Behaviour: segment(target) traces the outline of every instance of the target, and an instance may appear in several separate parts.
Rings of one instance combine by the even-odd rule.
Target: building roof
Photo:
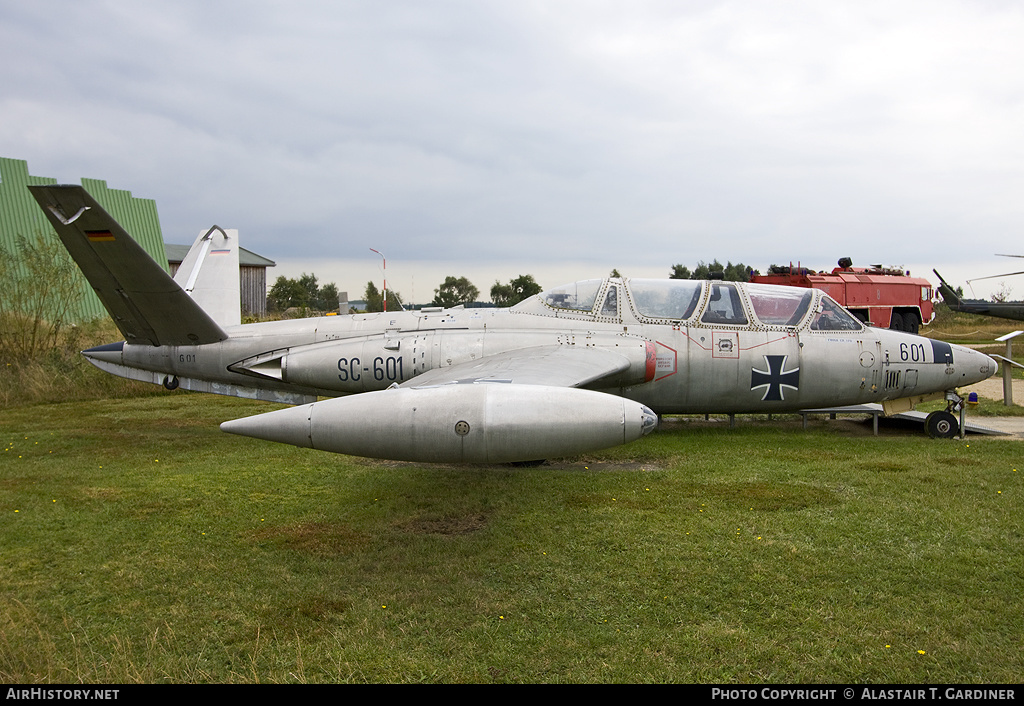
[[[277,266],[275,262],[239,246],[239,262],[240,266],[262,267],[270,267]],[[165,243],[164,247],[166,252],[168,262],[172,264],[180,264],[183,260],[191,246],[185,245]]]

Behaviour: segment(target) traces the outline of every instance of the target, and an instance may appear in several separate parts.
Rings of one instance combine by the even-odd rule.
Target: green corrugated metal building
[[[57,179],[29,175],[27,161],[0,157],[0,243],[7,252],[17,257],[18,251],[16,239],[19,235],[30,237],[38,233],[56,235],[39,206],[26,187],[30,185],[57,184]],[[97,202],[160,264],[167,270],[167,261],[155,200],[133,197],[129,191],[109,189],[104,180],[82,178],[81,184]],[[86,321],[108,315],[83,276],[81,285],[85,291],[79,313],[72,318],[78,321]]]

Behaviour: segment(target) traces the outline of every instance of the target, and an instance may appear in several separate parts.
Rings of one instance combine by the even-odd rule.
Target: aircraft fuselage
[[[317,396],[335,396],[381,390],[411,381],[423,373],[486,358],[500,353],[545,347],[602,349],[622,356],[629,364],[620,372],[586,387],[638,400],[658,413],[773,412],[877,402],[951,389],[984,379],[995,372],[995,361],[970,349],[904,333],[861,326],[822,329],[813,325],[814,309],[823,298],[816,292],[805,316],[795,325],[764,324],[755,317],[745,285],[735,285],[747,324],[704,323],[705,302],[686,320],[652,323],[626,305],[602,315],[547,306],[541,296],[509,309],[468,308],[362,314],[259,323],[226,328],[228,340],[197,346],[112,345],[86,352],[93,362],[107,371],[154,382],[176,378],[183,388],[211,391],[290,401],[310,401]],[[628,281],[606,280],[601,293],[628,286]]]

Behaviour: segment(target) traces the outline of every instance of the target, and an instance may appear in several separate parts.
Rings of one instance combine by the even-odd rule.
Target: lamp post
[[[383,254],[377,250],[370,248],[371,251],[381,256],[382,260],[383,286],[382,301],[383,307],[383,311],[387,312],[386,285],[386,260]]]

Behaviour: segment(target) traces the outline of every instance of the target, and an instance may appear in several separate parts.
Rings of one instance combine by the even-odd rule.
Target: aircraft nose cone
[[[312,404],[309,404],[224,422],[219,427],[224,432],[303,447],[312,447],[310,421]]]
[[[984,374],[987,369],[991,371],[984,379],[993,375],[997,372],[999,363],[993,358],[984,354],[985,362],[980,368],[980,373]]]
[[[641,414],[642,418],[641,425],[641,433],[644,437],[656,429],[658,425],[658,415],[646,406],[642,406]]]
[[[962,374],[962,380],[957,384],[961,386],[976,383],[987,379],[996,373],[998,369],[998,362],[989,356],[969,348],[957,346],[957,351],[953,360],[967,361],[961,365],[957,365],[957,373]]]

